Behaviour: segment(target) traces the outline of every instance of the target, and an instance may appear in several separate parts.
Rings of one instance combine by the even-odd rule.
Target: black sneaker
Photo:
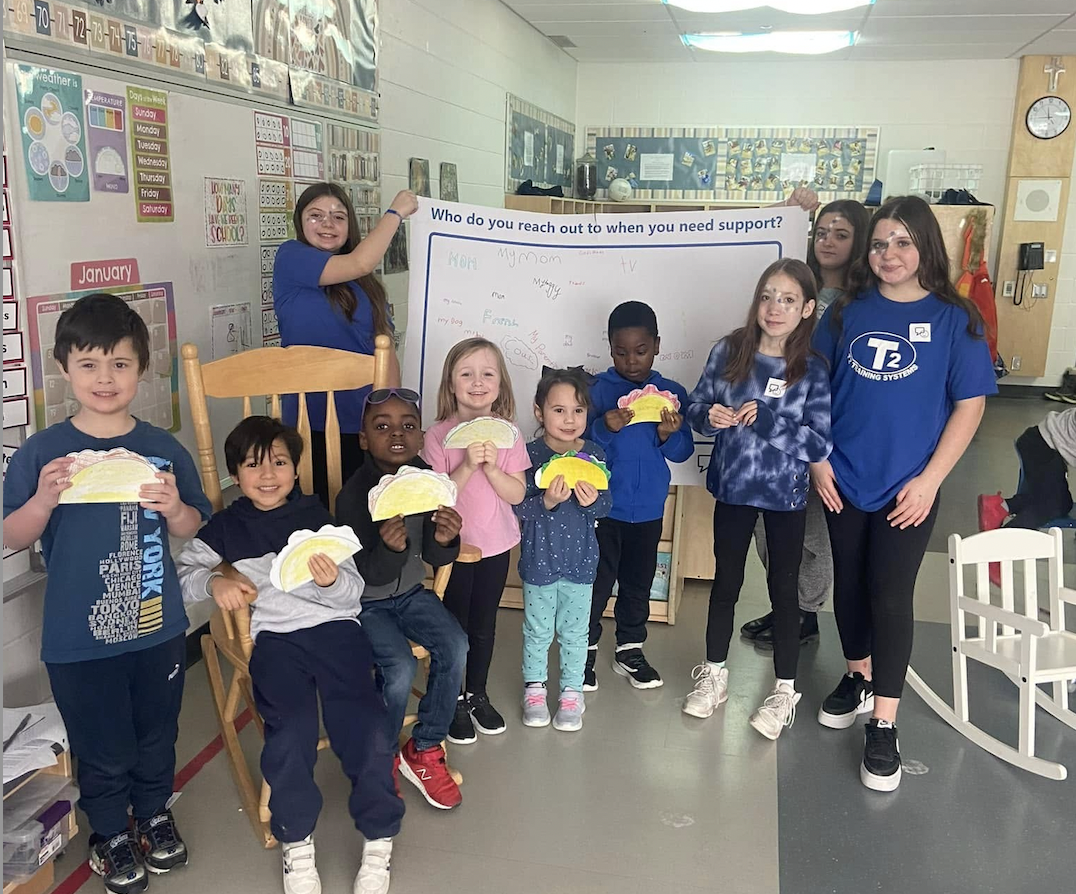
[[[486,693],[477,693],[470,696],[467,700],[471,718],[477,731],[487,735],[498,735],[505,731],[506,725],[502,716],[491,704]]]
[[[467,703],[463,695],[460,695],[457,700],[454,716],[449,728],[448,741],[458,745],[471,744],[477,741],[477,736],[468,710]]]
[[[188,853],[187,848],[177,829],[174,818],[168,809],[146,820],[140,821],[136,824],[143,853],[144,864],[149,871],[156,874],[164,874],[177,866],[186,865],[188,861]]]
[[[816,613],[800,610],[800,629],[799,642],[801,646],[818,641],[820,637]],[[763,651],[772,651],[774,647],[774,630],[772,626],[760,631],[753,640],[754,647]]]
[[[648,689],[660,687],[664,684],[659,674],[649,663],[640,648],[636,647],[616,650],[612,666],[613,670],[620,675],[626,677],[632,686],[637,689]]]
[[[861,673],[856,672],[852,674],[845,674],[838,685],[824,701],[818,712],[818,720],[820,724],[832,729],[846,729],[855,724],[857,715],[868,713],[873,710],[873,687],[871,681],[865,680]]]
[[[892,723],[872,718],[865,726],[865,738],[864,755],[860,770],[861,781],[868,788],[875,791],[888,792],[896,790],[899,785],[902,773],[897,728]]]
[[[599,687],[596,676],[595,666],[597,657],[597,646],[588,647],[584,673],[583,692],[597,691]]]
[[[746,639],[751,640],[755,640],[762,633],[772,629],[773,621],[773,613],[772,611],[760,617],[747,622],[741,628],[741,636]]]
[[[132,832],[124,832],[107,839],[99,839],[91,842],[89,864],[92,870],[103,878],[106,889],[114,894],[133,894],[144,891],[148,886],[148,877],[143,863],[141,850]]]

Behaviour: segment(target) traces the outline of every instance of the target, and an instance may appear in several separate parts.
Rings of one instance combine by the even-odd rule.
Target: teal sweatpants
[[[556,632],[560,653],[560,689],[582,690],[584,670],[588,645],[588,630],[593,588],[591,584],[578,584],[561,580],[543,587],[523,582],[524,607],[522,680],[526,683],[547,681],[548,652]]]

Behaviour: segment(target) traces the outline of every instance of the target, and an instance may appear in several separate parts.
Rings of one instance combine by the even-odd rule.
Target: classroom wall
[[[585,64],[579,65],[576,118],[581,146],[588,126],[656,125],[660,126],[877,125],[880,129],[878,168],[883,173],[888,150],[915,149],[931,146],[947,151],[947,163],[982,163],[983,179],[977,198],[995,204],[1003,202],[1019,60],[840,63],[809,61],[689,64]],[[1056,294],[1046,376],[1037,379],[1011,376],[1004,382],[1019,385],[1057,385],[1066,367],[1076,365],[1076,194],[1072,192],[1064,244],[1059,247],[1059,280]],[[1000,229],[995,225],[991,273]]]
[[[703,64],[584,64],[579,67],[576,118],[581,142],[588,125],[739,126],[876,125],[880,128],[879,167],[883,167],[888,150],[933,147],[947,150],[947,163],[978,163],[984,165],[984,180],[978,196],[984,202],[1002,201],[1019,65],[1017,60],[898,63],[881,62],[767,61],[750,62],[707,62]]]
[[[380,73],[382,145],[382,195],[386,207],[397,191],[408,187],[408,159],[419,156],[430,161],[432,196],[438,197],[440,162],[456,163],[460,202],[503,208],[506,93],[511,92],[570,121],[575,117],[576,62],[498,0],[380,0],[381,42]],[[399,331],[406,327],[407,274],[385,277]]]

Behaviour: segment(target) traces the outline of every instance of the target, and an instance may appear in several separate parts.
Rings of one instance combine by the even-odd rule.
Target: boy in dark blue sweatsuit
[[[615,607],[616,647],[613,669],[638,689],[661,687],[663,680],[643,655],[651,585],[655,574],[665,501],[672,477],[666,461],[683,462],[693,455],[693,439],[679,412],[664,410],[661,422],[629,424],[633,411],[616,406],[619,398],[648,384],[674,393],[685,408],[688,394],[681,384],[663,377],[651,368],[660,347],[656,315],[647,304],[631,300],[616,307],[609,316],[608,335],[613,366],[599,376],[591,387],[588,436],[604,449],[611,476],[612,508],[608,517],[598,520],[599,565],[593,591],[588,655],[584,679],[584,691],[598,689],[595,666],[602,617],[615,583],[620,583]]]

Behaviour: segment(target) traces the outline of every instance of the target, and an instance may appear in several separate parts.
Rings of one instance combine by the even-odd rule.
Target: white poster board
[[[654,368],[692,390],[716,341],[743,324],[760,273],[778,257],[805,257],[809,216],[799,208],[641,214],[547,215],[424,200],[411,220],[410,284],[403,384],[421,389],[425,425],[433,421],[444,357],[455,342],[478,334],[500,345],[510,368],[520,427],[529,440],[536,429],[531,409],[542,366],[580,366],[595,374],[611,366],[607,335],[608,313],[622,301],[637,300],[650,304],[657,314],[661,345]],[[673,484],[703,484],[711,448],[709,440],[696,435],[696,457],[673,467]]]

